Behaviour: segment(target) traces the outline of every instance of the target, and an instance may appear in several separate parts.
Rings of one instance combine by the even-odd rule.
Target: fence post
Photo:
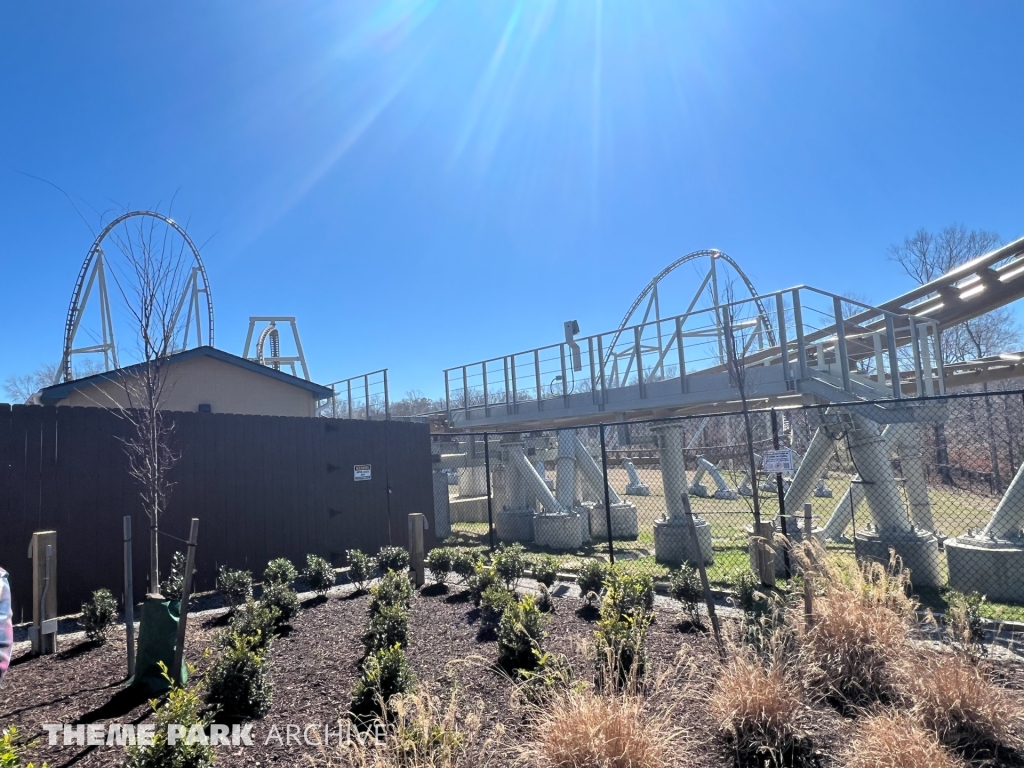
[[[495,548],[492,499],[491,474],[489,456],[489,438],[488,433],[484,432],[483,435],[484,443],[485,465],[487,501],[489,543],[490,549],[493,552]]]
[[[601,423],[599,427],[602,464],[602,468],[604,480],[604,498],[609,559],[611,565],[614,565],[614,551],[612,525],[612,521],[610,509],[610,501],[608,471],[605,430],[605,424]]]
[[[426,526],[426,517],[420,513],[410,513],[408,517],[408,536],[410,560],[410,565],[414,575],[414,583],[416,588],[422,587],[425,582],[425,572],[424,530]]]
[[[783,477],[781,472],[776,472],[776,481],[781,527],[781,533],[786,539],[783,549],[784,576],[787,580],[792,577],[787,526],[787,518],[785,504],[785,494]],[[770,414],[773,442],[773,448],[779,451],[780,443],[778,428],[778,422],[776,409],[772,408]]]
[[[192,518],[186,560],[186,566],[177,631],[177,637],[171,677],[175,684],[180,685],[187,625],[187,619],[190,594],[192,586],[199,522],[199,518]]]
[[[126,631],[127,657],[127,674],[129,678],[133,676],[135,672],[134,604],[133,591],[132,562],[132,516],[124,516],[123,521],[124,547],[124,611]]]
[[[803,576],[803,588],[805,627],[810,628],[813,622],[813,595],[812,578],[810,569],[805,569]],[[811,503],[804,503],[804,530],[805,558],[810,559],[810,545],[813,528],[812,517],[812,507]]]

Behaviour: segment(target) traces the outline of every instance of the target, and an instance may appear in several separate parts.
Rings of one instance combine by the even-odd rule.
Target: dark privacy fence
[[[914,586],[925,604],[943,610],[951,589],[987,595],[987,615],[1024,621],[1024,392],[963,394],[938,398],[751,411],[749,437],[744,414],[736,413],[514,433],[433,435],[435,503],[443,530],[445,513],[450,524],[448,543],[486,549],[517,540],[533,552],[556,552],[570,571],[584,558],[599,558],[665,578],[672,568],[703,555],[713,584],[729,587],[750,564],[749,540],[756,518],[795,539],[803,536],[804,504],[810,504],[815,535],[834,557],[886,559],[894,549],[912,570]],[[793,449],[797,470],[780,474],[762,471],[763,455],[777,447]],[[681,511],[684,492],[697,518],[697,544],[692,543]],[[788,575],[784,547],[776,546],[775,570],[780,580]],[[750,477],[750,448],[758,471]]]
[[[351,547],[371,551],[388,544],[406,545],[408,513],[419,512],[429,515],[428,546],[433,543],[430,438],[425,424],[175,412],[172,443],[179,460],[170,474],[174,484],[161,525],[160,555],[162,579],[174,551],[184,549],[192,516],[200,518],[196,589],[212,589],[220,564],[260,573],[269,559],[287,556],[301,567],[308,553],[321,555],[340,566]],[[133,516],[133,574],[137,600],[146,592],[148,567],[148,519],[141,509],[138,484],[129,476],[122,442],[127,426],[116,414],[103,409],[0,405],[0,567],[10,571],[16,621],[31,619],[31,569],[26,555],[32,531],[57,530],[59,610],[74,613],[95,588],[107,587],[116,595],[123,594],[122,517]],[[369,465],[370,479],[355,481],[355,465]]]

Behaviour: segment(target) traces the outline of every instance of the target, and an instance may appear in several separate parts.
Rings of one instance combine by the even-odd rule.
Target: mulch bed
[[[291,630],[275,642],[270,656],[274,696],[271,712],[252,727],[253,747],[217,748],[218,766],[306,766],[320,751],[314,746],[266,742],[275,727],[283,740],[289,725],[330,724],[333,735],[357,678],[362,649],[359,640],[368,616],[367,597],[336,588],[326,599],[307,599]],[[41,737],[25,754],[25,761],[48,762],[50,766],[121,766],[124,758],[123,748],[112,747],[47,746],[43,723],[142,722],[151,717],[149,703],[124,699],[120,692],[124,669],[124,641],[121,635],[99,647],[83,642],[55,656],[32,658],[20,651],[0,695],[0,727],[14,723],[24,736]],[[477,612],[457,586],[446,589],[428,588],[414,598],[411,615],[411,641],[406,654],[419,682],[445,699],[455,690],[462,707],[481,716],[480,738],[496,745],[489,765],[511,765],[515,744],[529,734],[523,708],[513,705],[514,683],[494,665],[497,655],[494,641],[480,637]],[[651,702],[672,703],[677,721],[687,734],[681,741],[678,765],[699,768],[732,764],[730,746],[716,737],[705,703],[718,657],[710,634],[682,631],[677,611],[660,600],[647,642],[652,677],[661,678]],[[549,614],[547,651],[566,654],[580,676],[590,676],[584,649],[593,632],[596,613],[564,586],[556,590],[556,612]],[[805,763],[831,767],[850,736],[851,723],[829,708],[808,707],[805,719],[810,748]],[[207,613],[190,622],[186,656],[201,676],[212,660],[202,654],[223,622],[219,612]],[[736,633],[735,621],[724,619],[725,632]]]

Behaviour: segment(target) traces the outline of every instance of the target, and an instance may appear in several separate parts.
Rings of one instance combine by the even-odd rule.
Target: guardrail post
[[[839,360],[843,387],[845,391],[851,392],[852,388],[845,330],[845,321],[843,315],[842,300],[838,297],[833,297],[834,314],[837,332],[837,356]]]
[[[449,370],[444,370],[445,388],[445,396],[446,414],[449,421],[451,420],[450,393],[449,378]]]
[[[513,398],[512,403],[513,409],[513,413],[518,413],[518,399],[517,382],[516,365],[515,354],[511,358],[511,367],[512,386]]]
[[[645,398],[644,383],[644,377],[642,360],[641,337],[641,326],[634,326],[634,357],[636,361],[638,392],[641,399]]]
[[[510,388],[509,369],[508,358],[503,356],[504,388],[504,401],[506,409],[506,415],[511,415],[513,411],[509,400]]]
[[[913,316],[907,315],[908,326],[910,335],[915,371],[916,393],[916,397],[922,397],[924,394],[922,371],[922,363],[919,344],[919,339],[915,321]]]
[[[804,335],[802,317],[802,310],[799,289],[793,289],[792,294],[795,327],[797,348],[797,353],[800,378],[808,378],[808,373],[807,359]]]
[[[682,317],[677,316],[675,320],[675,333],[680,380],[681,392],[686,395],[688,389],[686,379],[684,345],[682,327],[683,321]]]
[[[561,363],[561,378],[563,394],[563,400],[564,406],[567,410],[569,407],[569,395],[567,385],[567,369],[565,359],[565,344],[560,342],[559,346]]]
[[[539,350],[535,348],[534,353],[535,380],[537,409],[539,411],[543,411],[543,395],[540,369]]]
[[[369,388],[369,377],[368,374],[364,376],[364,407],[366,419],[368,422],[371,418],[370,395]]]
[[[598,352],[600,368],[600,382],[601,392],[599,404],[599,408],[602,412],[607,401],[606,396],[606,384],[605,361],[603,351],[603,346],[602,337],[598,335]]]
[[[902,399],[902,393],[896,343],[895,328],[892,314],[885,313],[886,336],[886,340],[889,362],[890,373],[894,397],[896,399]]]
[[[490,413],[489,402],[488,381],[487,376],[487,366],[486,361],[481,363],[482,373],[482,379],[484,403],[484,411],[485,417],[489,417]]]
[[[776,305],[778,332],[778,341],[781,352],[781,361],[783,369],[784,382],[788,385],[791,379],[789,368],[788,353],[788,344],[785,319],[785,311],[783,294],[780,292],[776,294]]]
[[[598,404],[597,385],[595,367],[593,337],[588,337],[588,354],[590,373],[590,381],[592,400],[593,404]]]
[[[483,432],[484,443],[486,483],[487,501],[488,525],[490,551],[494,552],[495,547],[492,502],[493,492],[492,494],[490,463],[489,458],[489,437],[487,432]]]
[[[383,369],[384,390],[385,412],[385,420],[390,420],[389,403],[388,378],[388,369]]]

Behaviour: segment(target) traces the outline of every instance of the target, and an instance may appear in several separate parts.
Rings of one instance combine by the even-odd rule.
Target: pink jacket
[[[0,568],[0,684],[9,666],[13,644],[13,620],[11,606],[11,596],[7,572]]]

